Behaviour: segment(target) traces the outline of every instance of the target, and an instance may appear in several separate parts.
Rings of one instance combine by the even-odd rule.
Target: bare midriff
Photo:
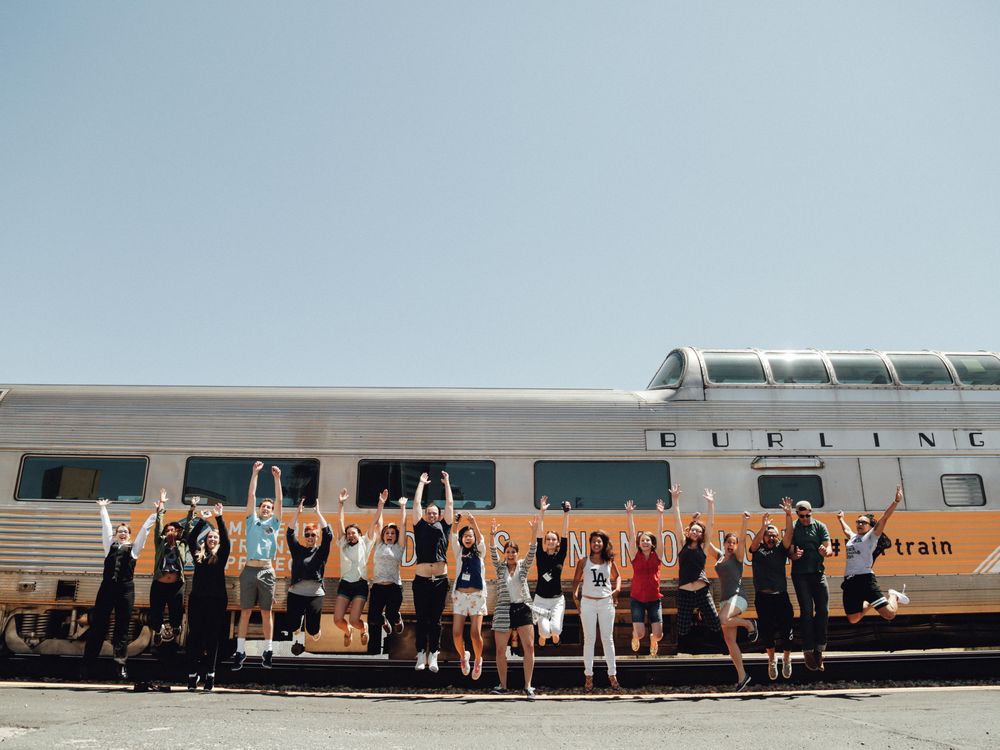
[[[708,586],[708,583],[702,580],[693,581],[693,582],[682,585],[678,587],[680,589],[693,592],[698,591]]]
[[[415,575],[423,577],[433,577],[443,575],[447,575],[447,564],[444,560],[439,562],[419,563],[415,566],[414,571]]]

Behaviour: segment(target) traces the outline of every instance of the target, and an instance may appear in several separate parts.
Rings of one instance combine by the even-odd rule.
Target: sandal
[[[363,623],[361,634],[361,646],[367,646],[369,639],[369,635],[367,623]]]
[[[592,693],[594,688],[593,683],[593,676],[585,676],[584,691],[586,693]]]

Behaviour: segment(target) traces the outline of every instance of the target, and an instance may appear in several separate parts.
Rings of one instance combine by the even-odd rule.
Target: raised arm
[[[658,499],[656,503],[657,515],[657,544],[659,549],[663,550],[664,520],[665,505],[662,499]],[[661,564],[664,564],[665,556],[660,554]]]
[[[262,461],[257,461],[253,464],[251,477],[248,491],[247,506],[247,510],[246,514],[248,518],[253,517],[256,512],[256,496],[258,476],[263,467]]]
[[[155,523],[157,514],[154,512],[146,519],[138,533],[132,545],[131,552],[133,559],[138,560],[149,534]]]
[[[713,542],[712,535],[715,525],[715,504],[714,491],[710,489],[706,488],[703,496],[706,501],[707,507],[707,521],[705,525],[704,542],[708,550],[714,553],[717,557],[721,554],[717,546]]]
[[[877,523],[875,529],[876,536],[881,536],[887,523],[889,518],[903,499],[903,491],[901,485],[897,485],[895,496]]]
[[[444,486],[445,497],[444,520],[448,525],[454,525],[454,500],[448,472],[442,470],[441,475],[441,480]]]
[[[839,510],[836,515],[837,518],[843,532],[845,539],[850,540],[853,535],[852,531],[845,521],[845,514],[843,510]]]
[[[165,488],[161,488],[159,498],[154,504],[155,512],[154,548],[159,549],[163,542],[162,538],[163,532],[163,524],[165,513],[165,507],[167,500],[167,494]]]
[[[484,538],[478,525],[478,522],[474,515],[470,514],[467,516],[475,535],[475,543],[478,549],[479,548],[481,553],[485,553],[484,544]]]
[[[741,529],[736,552],[738,559],[742,562],[745,555],[745,541],[747,533],[750,516],[750,512],[744,511],[741,524]]]
[[[102,528],[101,537],[103,550],[105,555],[109,553],[114,537],[114,533],[107,507],[110,503],[110,500],[102,498],[97,500],[101,521]]]
[[[563,540],[567,540],[570,532],[570,513],[572,505],[569,501],[563,501],[562,505],[563,517],[562,533],[561,538]]]
[[[326,529],[329,525],[327,521],[323,515],[320,508],[320,498],[317,496],[314,509],[318,519],[320,529]]]
[[[493,517],[491,523],[491,536],[488,545],[491,561],[499,577],[501,562],[499,559],[495,542],[497,533],[499,532],[499,525],[495,517]]]
[[[221,503],[216,503],[213,508],[213,513],[216,519],[216,523],[220,541],[219,548],[218,557],[227,561],[230,551],[230,542],[227,529],[223,517],[223,507]]]
[[[793,505],[792,499],[788,497],[784,497],[781,502],[781,508],[785,515],[785,526],[782,540],[782,544],[786,550],[790,550],[792,545],[794,530]]]
[[[633,544],[635,549],[635,553],[638,553],[638,544],[634,519],[635,503],[631,500],[627,500],[624,506],[627,518],[628,534],[628,538]]]
[[[407,497],[401,497],[398,501],[401,511],[401,516],[399,524],[399,531],[397,535],[397,544],[403,547],[406,545],[407,511]]]
[[[287,527],[287,534],[290,539],[295,534],[298,527],[299,518],[302,511],[303,511],[305,498],[300,496],[300,500],[295,509],[292,519]]]
[[[544,530],[544,515],[549,507],[548,496],[542,496],[539,500],[539,511],[537,515],[537,533],[539,538],[543,538],[545,533]]]
[[[750,553],[753,554],[758,550],[761,544],[768,525],[770,524],[771,520],[770,515],[767,511],[762,514],[761,524],[750,544]]]
[[[531,533],[530,541],[527,554],[523,561],[522,568],[523,576],[526,578],[531,567],[533,565],[537,550],[538,528],[537,518],[532,518],[529,522]]]
[[[420,475],[414,496],[414,502],[412,512],[412,522],[414,526],[420,521],[423,513],[422,502],[422,497],[424,492],[425,486],[430,483],[429,475],[425,472]]]
[[[377,508],[372,522],[368,531],[368,535],[372,540],[376,539],[383,525],[383,512],[384,506],[388,498],[388,489],[384,489],[380,494],[378,499]]]
[[[335,538],[341,538],[345,533],[345,506],[346,502],[349,497],[349,494],[346,488],[342,488],[339,494],[338,499],[339,510],[338,513],[338,523],[337,527],[333,529]]]
[[[276,466],[272,466],[271,471],[274,478],[274,492],[275,496],[274,503],[274,513],[280,523],[283,507],[283,493],[281,481],[281,472],[280,468]]]
[[[678,540],[677,544],[679,548],[685,544],[685,533],[679,500],[682,493],[681,489],[678,484],[673,484],[670,489],[671,500],[676,522],[678,536]]]

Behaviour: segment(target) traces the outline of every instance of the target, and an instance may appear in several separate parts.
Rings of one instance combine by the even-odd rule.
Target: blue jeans
[[[807,574],[792,574],[792,580],[800,610],[800,628],[803,651],[821,650],[825,648],[827,640],[829,589],[824,573],[809,573]]]
[[[642,602],[632,599],[631,602],[631,617],[634,624],[639,624],[644,623],[647,615],[649,619],[650,624],[662,623],[662,609],[661,600],[657,600],[652,602]]]

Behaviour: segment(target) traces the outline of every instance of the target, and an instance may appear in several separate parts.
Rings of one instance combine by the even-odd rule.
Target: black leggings
[[[450,587],[446,575],[431,577],[415,576],[413,582],[413,596],[416,620],[416,650],[431,653],[439,651],[441,638],[441,618]]]
[[[312,636],[316,636],[320,634],[322,611],[324,596],[303,596],[287,592],[287,612],[293,631],[301,629],[303,617],[305,618],[305,631]]]
[[[370,591],[368,619],[369,631],[368,654],[380,654],[382,650],[382,641],[383,637],[382,624],[386,621],[393,625],[398,621],[400,609],[402,602],[402,586],[397,584],[372,584]]]
[[[172,583],[164,583],[154,580],[151,584],[149,596],[150,603],[149,620],[150,629],[154,632],[159,631],[163,621],[164,606],[168,608],[169,616],[168,622],[176,632],[182,625],[184,609],[184,582],[182,578]]]
[[[94,661],[99,655],[108,630],[111,612],[114,611],[115,623],[112,645],[114,657],[125,658],[127,654],[128,638],[131,615],[134,604],[134,583],[130,581],[126,583],[116,583],[105,580],[101,583],[94,606],[90,611],[89,626],[84,654],[86,662]]]
[[[803,651],[824,650],[827,642],[829,592],[826,576],[822,573],[797,574],[793,573],[792,580],[798,601],[800,613],[799,625]]]
[[[189,664],[189,674],[194,674],[200,671],[207,674],[215,672],[218,650],[227,619],[227,597],[192,596],[189,601],[188,624],[189,631],[186,646]]]
[[[775,648],[782,651],[790,649],[791,645],[794,614],[791,602],[787,592],[767,594],[758,592],[755,599],[755,606],[758,617],[758,624],[760,635],[760,645],[766,648]]]

